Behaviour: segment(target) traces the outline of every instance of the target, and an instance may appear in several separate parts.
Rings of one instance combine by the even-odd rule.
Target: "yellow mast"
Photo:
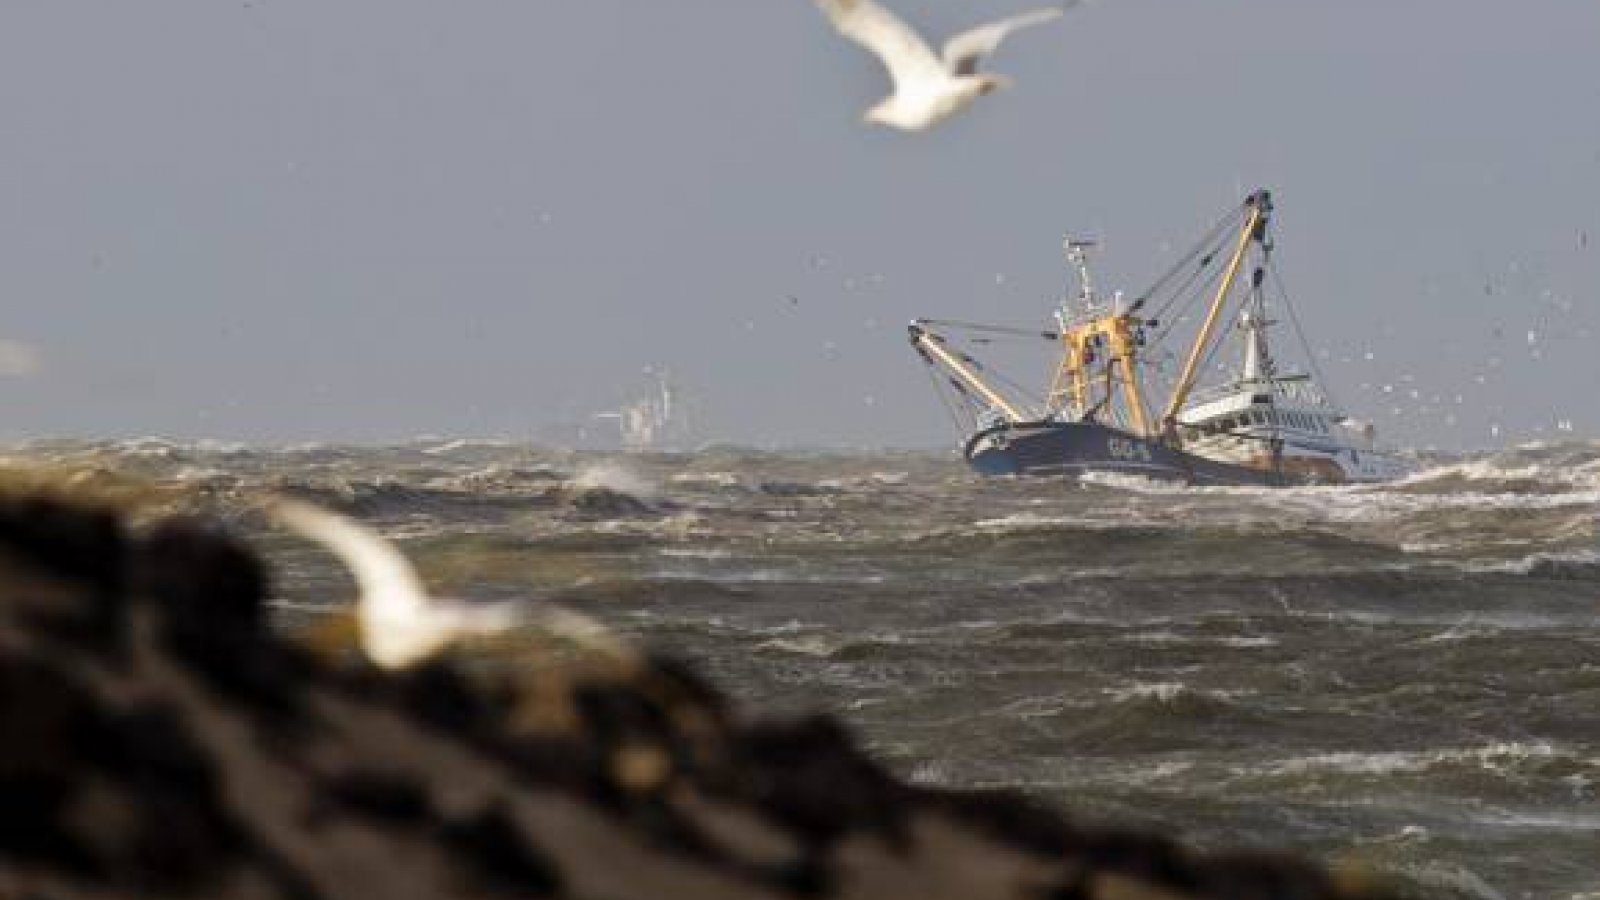
[[[1096,347],[1102,348],[1107,361],[1101,386],[1106,406],[1114,399],[1119,380],[1123,391],[1122,400],[1135,431],[1143,437],[1151,433],[1148,413],[1136,367],[1138,340],[1135,335],[1143,320],[1125,312],[1089,319],[1069,329],[1060,337],[1065,348],[1051,393],[1052,408],[1058,409],[1070,392],[1075,414],[1084,415],[1089,407],[1090,373],[1087,369],[1096,356]]]
[[[1067,345],[1055,370],[1047,397],[1047,412],[1058,413],[1067,407],[1069,399],[1075,412],[1081,412],[1083,404],[1081,391],[1077,377],[1076,350],[1071,345]]]
[[[1137,433],[1142,436],[1151,435],[1140,384],[1138,379],[1132,346],[1121,352],[1120,361],[1128,406],[1132,414]]]
[[[1086,362],[1091,351],[1086,342],[1090,337],[1078,331],[1070,331],[1060,337],[1064,347],[1062,357],[1056,369],[1048,397],[1048,411],[1058,414],[1069,407],[1075,415],[1081,415],[1087,410],[1089,385]]]
[[[1175,425],[1177,415],[1188,398],[1197,375],[1196,370],[1213,334],[1215,327],[1244,260],[1247,250],[1267,212],[1266,206],[1269,202],[1264,192],[1251,197],[1248,203],[1251,211],[1241,231],[1235,250],[1200,331],[1191,349],[1181,374],[1176,383],[1168,405],[1162,417],[1162,426],[1168,437],[1174,437],[1176,433]]]
[[[913,342],[919,348],[935,357],[958,376],[969,387],[981,394],[990,404],[1001,410],[1008,420],[1013,423],[1024,422],[1029,418],[987,384],[962,360],[943,347],[941,341],[918,326],[913,326]]]

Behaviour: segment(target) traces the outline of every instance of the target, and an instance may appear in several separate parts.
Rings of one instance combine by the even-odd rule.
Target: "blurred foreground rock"
[[[1206,897],[1303,899],[1379,897],[1378,888],[1286,857],[1256,854],[1198,857],[1157,836],[1081,828],[1016,796],[938,791],[902,784],[871,760],[827,717],[759,724],[738,717],[719,693],[680,665],[661,659],[628,669],[582,662],[489,676],[443,662],[397,677],[312,654],[266,627],[262,566],[247,549],[197,523],[168,523],[132,533],[118,516],[27,496],[0,500],[0,900],[90,898],[369,898],[566,897],[611,900],[778,898],[1116,900]]]

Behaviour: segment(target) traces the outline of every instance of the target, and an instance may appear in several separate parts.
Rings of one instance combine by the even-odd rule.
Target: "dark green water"
[[[609,460],[512,444],[423,442],[394,448],[258,448],[147,443],[32,445],[12,454],[133,473],[187,489],[195,505],[227,514],[277,563],[280,614],[289,622],[345,602],[353,588],[333,560],[241,513],[264,490],[294,490],[357,514],[401,542],[435,585],[462,596],[559,600],[695,662],[754,709],[834,709],[909,777],[934,784],[1015,787],[1052,800],[1082,819],[1159,826],[1198,844],[1287,847],[1379,865],[1433,886],[1439,896],[1574,898],[1600,895],[1600,444],[1536,446],[1442,465],[1397,486],[1287,490],[1186,490],[1127,482],[1083,484],[980,480],[940,454],[776,454],[730,449]]]

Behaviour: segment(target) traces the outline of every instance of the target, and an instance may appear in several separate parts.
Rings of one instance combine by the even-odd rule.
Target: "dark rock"
[[[423,723],[441,732],[465,737],[500,728],[509,707],[508,698],[501,684],[475,682],[445,660],[430,660],[411,670],[390,676],[371,668],[366,673],[371,680],[364,689],[376,692],[390,690],[397,704]]]
[[[97,710],[93,691],[83,679],[52,663],[17,655],[14,651],[0,661],[0,779],[0,859],[10,856],[83,876],[96,875],[100,871],[95,859],[74,837],[66,815],[80,780],[74,755],[80,734],[93,723]]]
[[[110,511],[80,509],[42,496],[0,499],[0,544],[44,573],[81,583],[102,596],[114,595],[123,583],[122,533],[118,520]]]
[[[296,683],[302,678],[306,661],[291,648],[275,640],[262,640],[269,632],[265,619],[266,575],[255,555],[207,525],[190,521],[174,521],[162,525],[134,544],[129,563],[130,595],[152,607],[162,649],[174,660],[198,671],[208,686],[267,711],[291,716],[296,710]]]
[[[79,835],[87,835],[110,883],[128,885],[141,892],[169,893],[205,887],[246,849],[247,842],[228,810],[212,765],[173,708],[155,705],[103,716],[89,725],[79,739],[83,749],[80,773],[95,775],[106,797],[86,804],[85,821],[78,825]]]
[[[903,847],[906,837],[903,827],[910,805],[903,802],[914,794],[895,780],[884,769],[855,749],[847,732],[832,718],[818,716],[791,723],[761,723],[740,736],[740,756],[751,801],[813,845],[826,845],[852,831],[873,831]]]
[[[431,806],[423,785],[414,779],[404,776],[378,772],[351,771],[324,778],[318,781],[313,790],[318,807],[330,814],[349,815],[400,827],[425,825],[432,817]]]
[[[513,897],[551,897],[561,895],[562,885],[554,864],[527,841],[527,836],[520,831],[502,807],[493,807],[465,820],[445,823],[438,832],[443,844],[462,856],[472,871],[470,877],[481,890]]]
[[[923,802],[936,809],[940,809],[990,838],[1044,856],[1065,854],[1080,846],[1081,836],[1062,815],[1014,792],[1002,791],[977,791],[957,793],[929,791],[924,795]]]
[[[123,534],[118,520],[111,512],[81,510],[41,497],[0,496],[0,555],[14,559],[37,573],[36,577],[10,577],[5,613],[31,626],[40,633],[76,643],[88,649],[113,650],[124,630],[126,605],[120,595],[125,575]],[[0,574],[8,568],[0,557]]]

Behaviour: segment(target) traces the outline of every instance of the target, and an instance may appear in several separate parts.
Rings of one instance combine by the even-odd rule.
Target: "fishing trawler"
[[[1346,416],[1306,373],[1281,370],[1271,351],[1269,314],[1281,305],[1301,332],[1286,294],[1269,305],[1267,276],[1274,275],[1271,194],[1259,190],[1212,228],[1199,243],[1147,291],[1126,303],[1120,291],[1107,299],[1096,292],[1087,261],[1093,242],[1068,240],[1065,248],[1079,280],[1077,293],[1062,300],[1052,331],[1041,331],[923,318],[910,324],[911,343],[923,360],[946,377],[949,406],[964,426],[964,456],[975,470],[990,475],[1081,476],[1090,473],[1117,473],[1196,485],[1299,485],[1389,481],[1412,471],[1406,460],[1378,451],[1372,425]],[[995,371],[959,346],[961,333],[984,345],[1005,337],[1046,340],[1060,346],[1048,392],[1041,398],[1020,398],[1025,389]],[[1243,349],[1239,362],[1221,382],[1203,386],[1201,377],[1229,367],[1216,363],[1230,318]],[[1176,375],[1169,374],[1175,332],[1191,324],[1201,300],[1207,301]],[[1165,403],[1151,407],[1152,387],[1168,383]]]

